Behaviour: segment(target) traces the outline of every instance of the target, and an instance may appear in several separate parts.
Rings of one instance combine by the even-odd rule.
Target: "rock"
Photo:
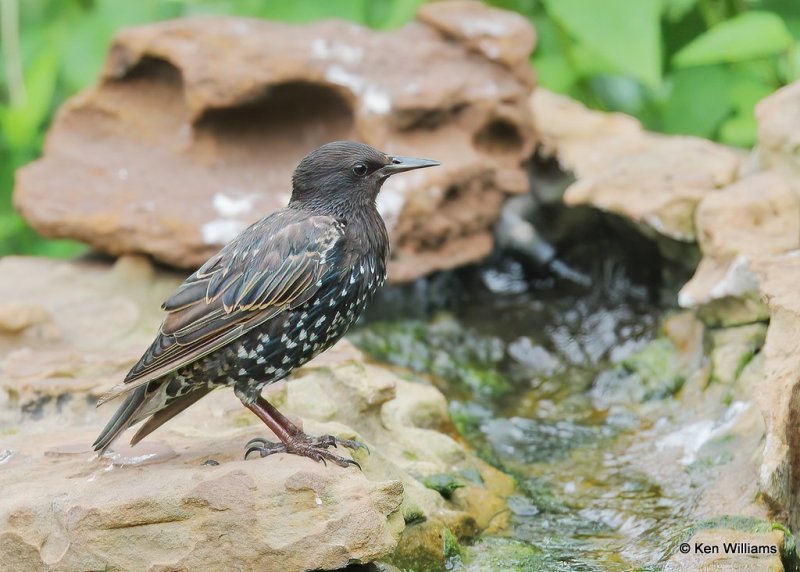
[[[121,258],[110,269],[106,264],[90,261],[75,263],[37,258],[7,257],[0,260],[0,296],[6,309],[6,322],[29,323],[24,329],[0,330],[0,396],[4,396],[13,408],[7,409],[0,406],[0,422],[18,423],[20,411],[43,417],[43,422],[57,424],[56,411],[77,407],[81,412],[87,405],[77,395],[97,397],[111,384],[122,377],[146,348],[162,317],[159,307],[181,280],[179,275],[165,272],[155,273],[146,258],[129,256]]]
[[[800,204],[797,197],[783,178],[775,172],[764,172],[747,176],[715,193],[710,194],[703,199],[697,209],[696,222],[699,243],[704,257],[691,280],[684,285],[679,294],[679,304],[686,308],[697,308],[705,321],[712,324],[733,325],[767,319],[767,312],[760,300],[757,279],[752,269],[753,261],[766,254],[777,254],[800,248]]]
[[[212,441],[196,436],[170,440],[171,446],[181,447],[178,457],[137,467],[133,461],[121,466],[91,460],[88,444],[94,430],[68,434],[21,434],[5,440],[15,453],[0,474],[4,494],[0,504],[0,558],[9,569],[21,571],[47,569],[192,570],[235,566],[244,570],[300,570],[342,567],[354,561],[369,562],[393,550],[403,519],[394,512],[403,500],[403,486],[397,481],[373,483],[358,471],[327,467],[307,459],[275,459],[259,462],[242,461],[237,439],[225,438]],[[67,454],[41,454],[65,439],[81,439],[84,449]],[[131,450],[133,460],[149,454],[153,444]],[[209,458],[219,461],[217,466],[203,464]]]
[[[143,258],[123,257],[112,267],[92,261],[69,262],[11,257],[1,260],[0,298],[21,308],[35,300],[48,315],[58,335],[41,336],[34,324],[21,333],[0,331],[0,350],[15,348],[0,355],[0,464],[0,561],[16,569],[154,569],[187,570],[242,562],[244,569],[275,570],[329,569],[388,557],[441,563],[441,530],[447,527],[460,538],[502,529],[508,520],[505,499],[514,489],[512,479],[479,460],[459,442],[442,431],[450,427],[444,396],[432,386],[405,381],[385,368],[367,364],[359,351],[345,341],[298,371],[290,382],[270,386],[267,397],[312,434],[331,434],[363,440],[372,454],[356,453],[364,472],[321,465],[300,457],[282,455],[242,461],[243,444],[255,436],[272,436],[227,390],[211,393],[133,449],[124,444],[124,436],[104,459],[93,460],[89,445],[114,407],[94,410],[95,397],[117,383],[150,341],[160,319],[159,304],[177,283],[176,275],[156,270]],[[446,495],[423,484],[432,475],[448,475],[460,485]]]
[[[98,84],[70,100],[60,111],[48,135],[44,157],[19,171],[13,200],[24,217],[44,236],[77,238],[108,254],[147,253],[164,263],[193,269],[250,223],[287,203],[290,192],[290,173],[301,157],[317,145],[333,139],[358,139],[389,152],[435,158],[444,165],[389,180],[378,200],[394,245],[389,279],[400,281],[480,259],[492,250],[491,230],[506,195],[527,191],[527,177],[521,165],[532,153],[533,138],[527,98],[533,86],[530,69],[518,64],[533,46],[533,30],[517,16],[476,3],[458,2],[426,7],[419,21],[392,32],[377,32],[337,20],[299,26],[239,18],[211,17],[170,21],[123,30],[115,38]]]
[[[755,114],[758,124],[758,138],[757,153],[758,161],[763,168],[776,170],[782,174],[792,187],[794,192],[800,195],[800,162],[797,155],[797,148],[800,141],[798,130],[800,123],[800,112],[797,105],[800,100],[800,82],[796,82],[784,87],[758,103],[755,110]]]
[[[641,125],[637,119],[620,113],[606,113],[590,110],[580,103],[568,97],[554,93],[539,87],[530,97],[531,112],[540,144],[539,149],[543,155],[555,158],[563,170],[572,172],[577,179],[601,172],[615,160],[630,152],[646,148],[651,140],[645,138]]]
[[[712,518],[727,514],[744,514],[800,526],[800,479],[797,475],[797,419],[800,371],[800,304],[796,288],[800,275],[800,217],[795,126],[800,86],[800,82],[777,92],[759,105],[759,161],[745,160],[739,152],[698,139],[647,134],[633,118],[590,111],[569,99],[537,89],[530,101],[543,156],[553,158],[564,171],[571,171],[576,179],[565,191],[564,203],[591,205],[634,221],[645,234],[657,239],[662,255],[674,261],[681,257],[669,254],[668,245],[697,243],[703,255],[690,281],[680,290],[678,302],[702,320],[666,333],[680,352],[679,338],[689,340],[686,364],[691,364],[684,386],[674,399],[686,404],[673,413],[684,427],[660,437],[657,443],[635,443],[629,451],[667,492],[677,471],[690,471],[695,481],[691,491],[672,490],[675,499],[692,494],[694,514]],[[713,569],[738,563],[730,559],[704,560],[676,555],[671,560],[672,569]],[[710,360],[698,360],[698,351],[704,328],[711,347]],[[619,379],[595,379],[595,393],[617,388]],[[780,557],[772,555],[768,560],[750,563],[753,570],[780,566]],[[643,383],[634,385],[641,394]],[[630,391],[621,397],[638,396]]]
[[[779,530],[764,532],[748,532],[724,529],[706,529],[698,532],[686,541],[690,550],[685,554],[676,550],[663,569],[669,572],[699,572],[704,571],[731,572],[747,570],[769,572],[782,572],[784,568],[781,558],[784,542],[784,533]],[[764,552],[755,554],[746,552],[726,553],[725,547],[727,542],[731,550],[745,551],[749,549]]]
[[[698,206],[696,217],[698,240],[704,255],[720,258],[744,254],[755,255],[781,253],[800,247],[800,203],[783,177],[773,172],[762,172],[742,178],[718,192],[707,195]]]
[[[638,121],[620,114],[606,114],[589,110],[575,101],[537,89],[530,99],[531,110],[544,153],[556,158],[562,169],[572,171],[577,180],[565,190],[564,201],[568,205],[586,204],[623,216],[638,224],[646,233],[684,242],[692,242],[696,239],[694,217],[695,210],[701,199],[733,181],[740,164],[740,155],[731,149],[700,139],[689,137],[669,137],[643,132]]]
[[[12,304],[0,305],[0,331],[10,333],[19,333],[33,326],[47,321],[49,317],[47,311],[39,305],[34,303],[24,304]]]
[[[714,330],[710,332],[712,347],[710,356],[711,366],[711,381],[729,386],[735,383],[745,367],[764,344],[767,326],[761,323],[757,323]]]
[[[711,327],[726,327],[767,320],[769,316],[768,310],[761,301],[758,291],[758,280],[751,267],[752,261],[747,256],[738,256],[728,261],[705,257],[700,262],[691,280],[681,288],[678,298],[679,305],[684,308],[695,308],[699,317]]]
[[[437,28],[449,37],[456,39],[487,58],[512,69],[523,75],[533,73],[528,62],[535,46],[536,38],[535,32],[528,22],[520,15],[514,12],[485,7],[483,3],[473,0],[456,0],[449,2],[442,2],[423,4],[418,13],[419,20]]]
[[[800,298],[797,294],[797,285],[800,278],[800,257],[795,253],[770,256],[761,260],[756,268],[759,278],[759,287],[769,308],[770,322],[763,351],[765,362],[763,376],[755,390],[754,395],[764,417],[767,429],[759,480],[760,488],[764,497],[775,513],[792,527],[800,526],[800,476],[797,471],[796,453],[800,448],[800,437],[796,431],[797,413],[800,409],[800,314]]]
[[[669,137],[656,140],[640,151],[626,153],[623,159],[612,162],[596,173],[579,179],[565,191],[564,200],[569,205],[586,204],[621,215],[659,234],[679,241],[690,242],[696,239],[694,219],[695,210],[701,199],[734,180],[739,163],[739,156],[731,150],[704,140],[687,137]]]

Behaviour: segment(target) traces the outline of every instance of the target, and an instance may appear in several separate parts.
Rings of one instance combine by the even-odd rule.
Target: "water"
[[[658,564],[667,555],[671,536],[683,526],[693,496],[684,482],[654,482],[642,465],[648,454],[637,452],[636,444],[656,441],[674,429],[669,424],[657,426],[657,419],[670,417],[677,407],[672,397],[685,381],[675,366],[674,347],[658,330],[665,310],[675,295],[660,279],[662,262],[654,245],[638,237],[634,243],[602,227],[596,237],[560,245],[560,273],[532,270],[510,258],[498,257],[487,263],[405,286],[386,289],[373,304],[365,323],[351,339],[375,358],[417,371],[447,395],[454,424],[482,457],[517,478],[519,494],[508,501],[513,515],[510,538],[479,538],[469,549],[472,564],[448,565],[480,569],[477,563],[550,570],[622,570]],[[591,284],[564,278],[564,267],[591,278]],[[498,550],[506,560],[495,560]]]

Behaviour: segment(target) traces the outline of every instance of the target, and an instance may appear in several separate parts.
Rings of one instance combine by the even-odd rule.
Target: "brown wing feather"
[[[291,209],[284,209],[254,224],[225,247],[185,281],[161,307],[168,312],[157,338],[120,385],[101,398],[101,403],[142,384],[167,374],[202,357],[227,344],[288,308],[295,307],[310,299],[333,268],[332,262],[338,254],[337,243],[344,234],[343,225],[331,217],[313,216]]]

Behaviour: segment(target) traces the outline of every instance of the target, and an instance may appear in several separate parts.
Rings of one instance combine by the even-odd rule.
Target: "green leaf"
[[[744,13],[729,20],[719,23],[683,48],[673,58],[673,62],[676,67],[685,67],[730,62],[739,62],[776,54],[787,50],[793,45],[793,39],[784,22],[777,14],[753,11]]]
[[[608,74],[614,74],[619,72],[618,66],[601,54],[584,45],[578,43],[573,45],[571,52],[572,59],[578,71],[582,77],[590,77],[595,75]]]
[[[753,115],[752,111],[757,103],[766,97],[772,94],[778,86],[773,85],[747,77],[737,77],[737,82],[732,88],[730,94],[731,100],[738,112]]]
[[[739,114],[725,121],[721,127],[719,133],[719,138],[720,142],[730,145],[742,147],[750,147],[756,142],[757,124],[755,118],[751,115],[743,115]]]
[[[418,9],[424,2],[424,0],[373,0],[365,5],[366,11],[366,21],[371,27],[379,29],[391,29],[399,27],[412,20]]]
[[[775,87],[755,77],[748,75],[737,76],[737,83],[731,88],[730,93],[731,100],[736,111],[735,115],[724,122],[719,131],[719,140],[724,143],[744,147],[750,147],[756,143],[757,125],[754,114],[755,105],[774,91]]]
[[[697,4],[699,0],[662,0],[662,8],[665,19],[671,22],[676,22],[682,20]]]
[[[662,128],[666,133],[694,135],[709,138],[714,136],[723,120],[733,112],[733,105],[729,93],[732,82],[731,73],[726,67],[719,66],[703,66],[677,70],[670,79],[671,89],[662,111]]]
[[[551,54],[543,54],[534,58],[533,64],[538,76],[538,83],[546,88],[556,92],[563,93],[567,92],[580,77],[573,68],[563,54],[555,53]]]
[[[0,125],[8,145],[13,149],[23,149],[35,144],[39,130],[50,112],[57,74],[57,54],[52,51],[43,51],[25,71],[25,79],[26,97],[24,102],[16,106],[0,108]]]
[[[597,0],[545,0],[545,5],[549,15],[583,46],[611,63],[617,68],[612,71],[627,74],[652,87],[657,87],[661,78],[661,39],[660,24],[661,0],[605,0],[599,10]]]
[[[233,14],[253,16],[292,23],[305,23],[321,19],[332,18],[337,18],[349,20],[365,24],[367,16],[366,6],[369,0],[326,0],[322,2],[315,0],[244,0],[228,6],[226,12]]]
[[[592,78],[589,82],[598,99],[602,104],[602,108],[611,111],[617,111],[637,116],[645,104],[647,94],[640,83],[627,76],[615,75],[600,75]]]

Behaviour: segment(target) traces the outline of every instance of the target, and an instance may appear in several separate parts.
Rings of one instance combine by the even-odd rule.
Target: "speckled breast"
[[[384,266],[373,258],[365,258],[362,263],[355,265],[342,277],[322,285],[316,296],[301,306],[282,313],[223,348],[177,372],[175,383],[185,387],[188,383],[208,383],[216,385],[234,385],[239,392],[258,393],[265,385],[278,381],[338,341],[359,317],[377,289],[383,285],[386,276]]]

